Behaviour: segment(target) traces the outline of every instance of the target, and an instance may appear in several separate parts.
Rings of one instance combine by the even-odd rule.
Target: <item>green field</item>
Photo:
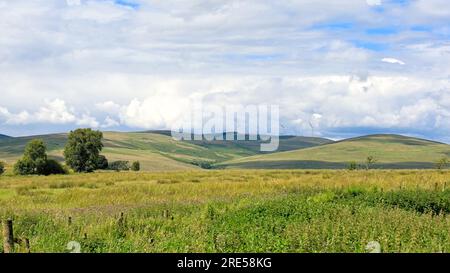
[[[95,173],[48,176],[14,176],[10,167],[22,154],[26,143],[34,138],[41,138],[47,143],[49,155],[61,161],[67,135],[63,134],[16,138],[1,137],[0,142],[0,161],[7,161],[7,173],[0,176],[0,219],[13,218],[16,239],[30,239],[31,252],[67,252],[67,243],[74,241],[80,243],[82,252],[364,252],[369,242],[379,242],[382,252],[450,252],[450,172],[446,170],[423,170],[435,167],[436,161],[450,155],[450,145],[431,141],[395,135],[374,135],[334,142],[326,139],[282,136],[279,153],[259,153],[260,142],[232,141],[174,141],[167,132],[140,132],[132,133],[104,132],[104,148],[102,152],[110,162],[117,160],[141,161],[142,172],[116,172],[100,171]],[[351,161],[362,163],[369,155],[378,159],[372,170],[344,170]],[[220,170],[203,170],[198,166],[200,162],[207,162]],[[16,252],[25,252],[24,245],[16,245]],[[247,168],[275,170],[243,170]],[[342,170],[312,170],[316,168]]]
[[[284,152],[239,158],[221,163],[218,165],[225,168],[278,169],[333,169],[346,168],[350,162],[354,162],[363,164],[368,156],[373,156],[377,161],[374,167],[388,169],[420,169],[435,168],[437,160],[450,156],[450,145],[426,140],[396,135],[374,135],[351,139],[305,149],[295,150]]]
[[[365,246],[372,241],[380,242],[382,252],[450,252],[450,173],[433,171],[280,171],[224,170],[220,171],[196,171],[141,173],[103,173],[42,177],[32,177],[0,176],[0,218],[13,218],[16,238],[29,238],[32,252],[67,252],[66,247],[71,240],[81,243],[81,252],[366,252]],[[23,247],[17,246],[16,252],[24,251]],[[119,215],[123,212],[125,217],[120,221]],[[72,217],[72,225],[68,223],[68,217]]]

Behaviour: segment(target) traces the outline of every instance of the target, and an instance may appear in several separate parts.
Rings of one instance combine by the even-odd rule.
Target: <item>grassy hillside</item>
[[[377,161],[374,168],[434,168],[435,162],[441,158],[450,156],[450,145],[426,140],[396,135],[372,135],[342,141],[330,144],[299,150],[247,157],[224,162],[220,167],[237,168],[254,168],[258,169],[267,168],[346,168],[350,162],[354,161],[362,164],[368,156],[374,156]]]
[[[198,168],[195,164],[202,162],[208,162],[212,164],[258,154],[260,145],[260,141],[216,141],[212,142],[202,141],[176,141],[170,136],[170,132],[162,131],[153,131],[151,132],[121,133],[119,132],[104,132],[104,148],[103,153],[110,161],[121,160],[125,160],[130,161],[139,160],[143,170],[174,170],[193,169]],[[63,160],[63,151],[67,138],[67,134],[54,134],[50,135],[0,139],[0,159],[11,164],[17,160],[23,153],[26,143],[35,138],[41,138],[47,145],[50,156],[61,161]],[[319,138],[289,137],[286,136],[281,138],[280,150],[289,150],[309,147],[331,142],[328,140]]]

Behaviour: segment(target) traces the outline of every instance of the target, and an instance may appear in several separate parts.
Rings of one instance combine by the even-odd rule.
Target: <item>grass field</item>
[[[8,175],[0,176],[0,217],[4,219],[9,217],[13,218],[16,237],[29,237],[32,252],[67,252],[66,246],[71,240],[81,243],[81,252],[365,252],[366,245],[373,240],[379,242],[383,252],[450,252],[450,172],[404,170],[400,171],[316,171],[312,170],[296,171],[281,170],[265,171],[249,170],[189,171],[180,172],[128,173],[101,173],[43,177],[19,177]],[[123,212],[125,217],[120,221],[119,215]],[[72,225],[68,224],[68,217],[72,217]],[[19,253],[24,248],[18,247]]]

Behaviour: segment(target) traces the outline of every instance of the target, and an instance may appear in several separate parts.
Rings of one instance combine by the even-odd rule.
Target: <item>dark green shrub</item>
[[[107,170],[109,165],[108,161],[106,157],[102,155],[101,154],[98,158],[97,167],[97,169],[102,170]]]
[[[348,165],[348,170],[353,170],[351,171],[356,170],[358,169],[358,164],[355,162],[350,162]]]
[[[5,163],[0,161],[0,175],[2,175],[5,171]]]
[[[14,166],[14,174],[19,175],[26,175],[37,174],[35,170],[34,164],[32,160],[28,158],[23,158],[19,160],[18,160],[16,164]]]
[[[48,159],[46,163],[44,169],[43,169],[41,174],[45,175],[58,174],[66,174],[68,173],[67,169],[63,168],[65,167],[55,160],[51,159]]]
[[[126,171],[130,170],[129,162],[127,161],[116,161],[111,163],[110,163],[108,167],[109,170],[122,171]]]
[[[140,171],[140,162],[138,161],[136,161],[132,163],[131,168],[132,171]]]

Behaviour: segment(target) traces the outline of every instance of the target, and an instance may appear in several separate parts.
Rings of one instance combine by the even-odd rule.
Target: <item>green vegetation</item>
[[[65,145],[64,155],[66,164],[72,168],[75,172],[93,172],[94,170],[103,168],[105,164],[104,160],[106,159],[100,157],[100,153],[103,147],[102,139],[104,135],[99,131],[94,131],[91,129],[78,129],[69,133],[67,144]]]
[[[436,168],[440,170],[448,168],[448,167],[450,164],[449,159],[445,157],[440,159],[439,159],[437,163]]]
[[[130,166],[128,161],[115,161],[111,163],[110,163],[108,167],[109,170],[120,171],[128,171],[130,170]]]
[[[0,175],[2,175],[5,171],[5,163],[1,161],[0,162]]]
[[[357,162],[368,167],[367,161],[369,156],[376,160],[376,164],[370,163],[368,168],[389,169],[432,169],[436,167],[436,161],[441,158],[446,157],[450,154],[450,145],[431,141],[414,138],[395,135],[374,135],[363,137],[345,140],[330,144],[323,145],[305,149],[239,158],[218,164],[218,167],[227,168],[282,169],[293,169],[297,168],[306,169],[347,169],[349,162]]]
[[[140,162],[138,161],[134,161],[131,166],[131,170],[136,172],[140,171]]]
[[[23,156],[14,166],[14,173],[18,175],[41,175],[60,174],[64,174],[68,172],[57,161],[47,158],[46,146],[42,140],[36,139],[29,142],[25,148]]]
[[[40,177],[36,176],[18,177],[9,175],[0,177],[0,219],[13,218],[16,236],[30,238],[31,252],[67,252],[67,242],[74,241],[81,243],[81,252],[365,252],[366,245],[373,240],[379,242],[383,252],[450,252],[450,171],[384,171],[380,170],[358,171],[289,171],[226,170],[222,171],[200,171],[141,173],[134,172],[77,174],[62,176]],[[25,251],[18,246],[17,252]]]

